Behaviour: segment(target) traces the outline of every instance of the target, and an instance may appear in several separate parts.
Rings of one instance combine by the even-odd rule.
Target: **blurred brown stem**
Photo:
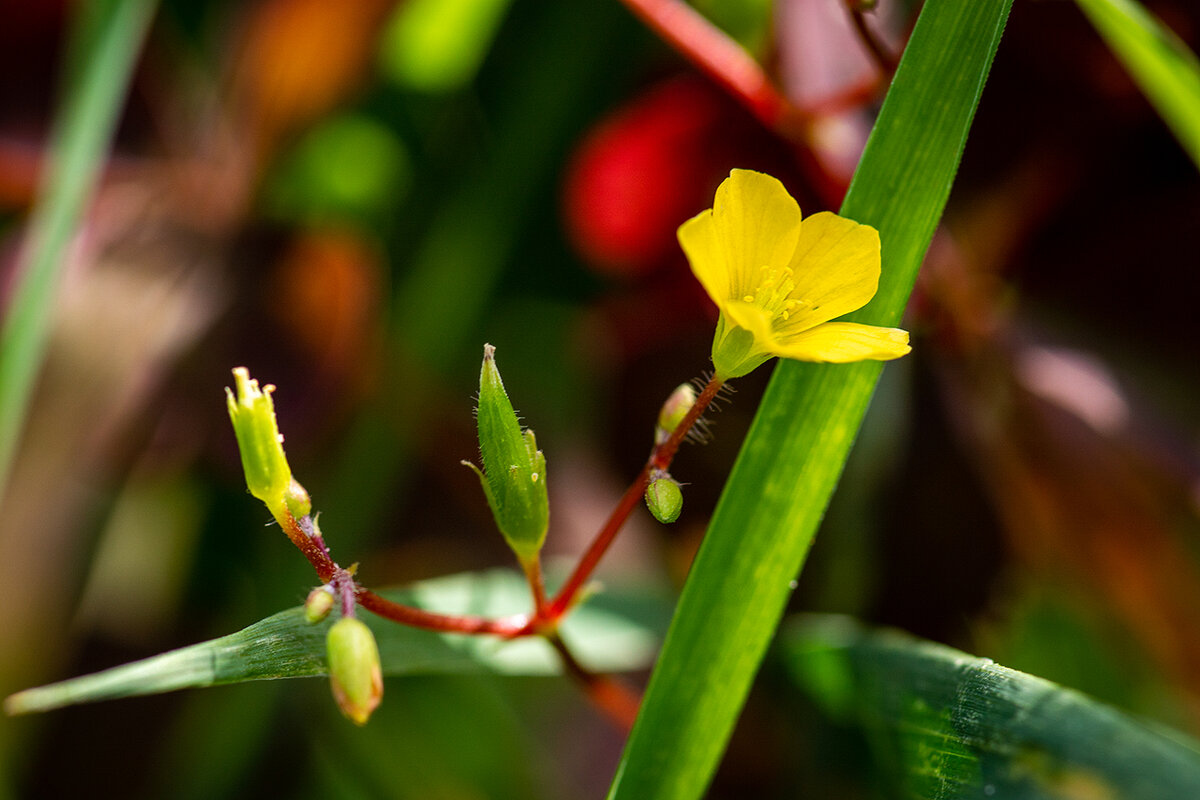
[[[721,389],[724,382],[713,376],[707,383],[689,411],[667,440],[653,449],[646,464],[625,493],[571,575],[550,603],[547,612],[547,617],[552,621],[561,618],[575,602],[581,588],[590,576],[628,518],[633,509],[644,496],[651,472],[655,470],[667,471],[681,443]]]
[[[639,693],[611,677],[590,672],[579,663],[556,631],[545,635],[548,642],[555,648],[563,662],[565,671],[581,685],[593,705],[627,734],[632,730],[641,702],[641,697]]]

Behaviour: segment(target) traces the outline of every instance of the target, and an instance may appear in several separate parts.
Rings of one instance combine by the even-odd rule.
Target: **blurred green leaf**
[[[308,221],[359,216],[394,208],[409,190],[411,168],[408,151],[395,133],[376,120],[357,114],[346,114],[325,121],[305,135],[285,159],[265,190],[270,211],[280,216]]]
[[[334,618],[316,626],[305,622],[302,607],[295,607],[263,620],[233,634],[100,672],[13,694],[4,703],[9,714],[40,712],[79,703],[256,680],[325,675],[325,635]],[[508,675],[554,675],[560,673],[560,662],[552,647],[538,637],[504,642],[493,637],[433,633],[400,625],[364,612],[363,618],[376,634],[385,675],[491,672]],[[589,668],[603,673],[644,668],[653,658],[658,638],[644,624],[605,609],[602,594],[573,612],[560,629],[580,661]],[[530,590],[522,577],[505,569],[439,578],[383,594],[392,600],[446,613],[501,616],[528,611]]]
[[[409,0],[398,5],[382,36],[380,59],[382,71],[398,83],[420,91],[445,92],[461,88],[473,79],[489,48],[511,0]]]
[[[1172,32],[1134,0],[1077,0],[1078,4],[1157,110],[1196,165],[1200,168],[1200,65],[1195,54]]]
[[[833,366],[783,362],[778,366],[695,561],[609,797],[696,798],[704,793],[721,755],[834,488],[882,367],[878,362]],[[921,13],[840,213],[877,228],[882,240],[883,271],[878,293],[870,304],[849,318],[862,323],[897,325],[945,203],[1010,6],[1009,0],[981,0],[971,3],[929,2]]]
[[[902,786],[896,791],[906,797],[969,798],[1137,798],[1147,800],[1200,796],[1200,744],[1177,733],[1160,729],[1053,683],[901,632],[870,630],[844,617],[811,617],[790,624],[780,636],[780,647],[789,670],[808,693],[838,721],[862,727]]]
[[[58,282],[66,264],[67,244],[75,231],[99,175],[129,83],[130,76],[156,4],[145,0],[97,0],[79,5],[66,57],[68,76],[47,152],[49,163],[17,262],[18,277],[0,331],[0,490],[2,494],[21,433],[32,389],[44,356]]]

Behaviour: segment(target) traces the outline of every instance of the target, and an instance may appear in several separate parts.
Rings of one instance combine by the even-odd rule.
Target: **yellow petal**
[[[880,327],[848,322],[828,322],[806,331],[783,338],[774,352],[781,357],[807,361],[835,363],[846,363],[864,360],[889,360],[898,358],[910,352],[908,332],[900,329]]]
[[[725,302],[730,295],[729,269],[725,259],[724,249],[718,240],[711,209],[704,211],[681,225],[677,231],[677,237],[694,274],[714,302],[719,306]]]
[[[880,239],[875,229],[829,212],[821,212],[804,219],[791,263],[796,287],[790,297],[803,301],[803,305],[790,313],[780,333],[798,332],[818,325],[862,307],[872,298],[877,290],[880,273]]]
[[[681,243],[691,260],[695,251],[701,263],[691,261],[697,274],[707,288],[719,286],[719,272],[723,271],[727,288],[723,297],[710,291],[719,305],[723,300],[755,294],[763,267],[785,267],[794,252],[800,229],[800,208],[778,180],[762,173],[736,169],[718,187],[711,212],[711,231],[688,230],[702,215],[685,224],[680,230]]]

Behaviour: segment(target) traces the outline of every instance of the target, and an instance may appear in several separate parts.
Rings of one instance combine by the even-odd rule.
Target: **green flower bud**
[[[666,524],[672,523],[678,519],[682,508],[682,494],[680,485],[665,473],[660,472],[653,476],[646,489],[645,500],[648,508],[654,517],[659,521]]]
[[[493,346],[485,345],[481,371],[477,420],[483,471],[468,462],[464,462],[479,474],[484,491],[499,529],[522,562],[527,562],[536,556],[543,544],[548,527],[548,506],[545,457],[538,448],[532,429],[522,431],[495,364]]]
[[[233,369],[237,390],[236,398],[230,388],[226,388],[228,410],[238,443],[247,484],[250,493],[265,503],[274,516],[281,519],[288,504],[287,496],[293,482],[291,471],[282,447],[283,436],[278,431],[271,395],[275,387],[269,384],[260,390],[257,380],[251,379],[245,367]]]
[[[315,588],[309,593],[304,605],[304,612],[306,621],[311,624],[316,624],[327,618],[333,607],[335,598],[331,586],[324,585]]]
[[[293,517],[298,520],[309,515],[312,509],[312,503],[309,495],[304,487],[293,477],[284,498],[286,506]]]
[[[678,386],[663,404],[658,417],[656,429],[656,443],[660,444],[666,441],[675,430],[682,422],[696,402],[697,396],[695,390],[691,384],[684,383]]]
[[[327,635],[327,661],[333,696],[343,714],[357,725],[364,725],[382,699],[383,687],[379,653],[375,639],[371,631],[360,619],[344,616],[331,626]]]

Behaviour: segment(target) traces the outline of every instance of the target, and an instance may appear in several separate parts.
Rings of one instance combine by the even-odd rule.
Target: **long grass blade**
[[[51,137],[48,166],[17,263],[18,278],[0,332],[0,494],[4,489],[26,415],[32,389],[44,356],[56,291],[63,268],[68,244],[97,181],[129,83],[130,76],[155,7],[153,0],[95,0],[77,5],[79,10],[67,55],[67,81]]]
[[[1076,0],[1079,6],[1149,99],[1195,164],[1200,168],[1200,61],[1180,39],[1142,6],[1133,0]]]
[[[610,793],[611,798],[695,798],[702,795],[713,774],[833,490],[881,369],[875,362],[841,366],[780,363],[735,466],[687,582],[638,719]],[[932,0],[925,4],[841,211],[845,215],[878,228],[883,244],[883,276],[877,297],[853,318],[864,323],[897,324],[947,197],[984,84],[1008,14],[1011,0],[983,0],[967,3]]]

